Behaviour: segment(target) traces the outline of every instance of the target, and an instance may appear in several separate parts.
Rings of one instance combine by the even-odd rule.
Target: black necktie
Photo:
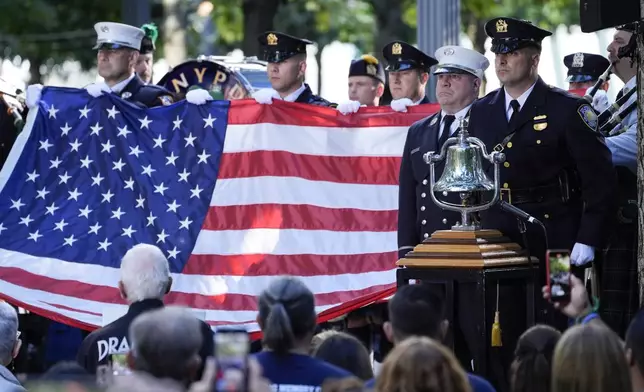
[[[450,134],[450,130],[451,126],[455,119],[455,115],[446,115],[444,118],[444,123],[443,130],[438,142],[438,149],[440,150],[447,139],[449,138]]]
[[[619,91],[616,97],[616,100],[618,100],[624,95],[624,91],[623,89]]]
[[[512,123],[518,115],[520,109],[520,105],[518,101],[516,100],[512,100],[510,103],[510,105],[513,110],[509,123]]]

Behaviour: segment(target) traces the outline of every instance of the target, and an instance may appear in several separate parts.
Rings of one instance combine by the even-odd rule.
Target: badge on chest
[[[547,115],[538,115],[533,118],[533,129],[538,132],[542,131],[546,129],[548,125],[547,120]]]

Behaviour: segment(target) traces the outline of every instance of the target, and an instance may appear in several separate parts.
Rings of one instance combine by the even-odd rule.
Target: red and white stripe
[[[436,111],[434,104],[410,108],[408,113],[394,113],[388,107],[363,108],[356,114],[345,116],[334,109],[277,101],[272,105],[262,105],[247,100],[232,102],[219,175],[207,215],[191,256],[183,272],[173,275],[173,288],[166,301],[199,310],[211,325],[239,324],[256,331],[256,297],[277,275],[299,276],[315,294],[320,321],[328,320],[360,306],[390,295],[395,284],[396,238],[398,171],[407,130],[410,125]],[[45,316],[88,329],[103,325],[103,312],[124,312],[126,308],[118,293],[119,269],[42,258],[3,250],[0,259],[0,294],[10,301]],[[29,120],[0,176],[7,179],[30,131],[35,111]]]

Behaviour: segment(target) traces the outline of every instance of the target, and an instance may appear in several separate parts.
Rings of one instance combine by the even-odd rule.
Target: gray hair
[[[313,333],[316,325],[315,302],[314,295],[302,281],[294,277],[282,277],[273,281],[266,290],[261,293],[258,300],[259,316],[262,325],[263,341],[266,346],[278,353],[286,353],[296,345],[297,341]]]
[[[129,250],[123,257],[120,268],[121,280],[127,295],[127,299],[130,303],[148,299],[161,299],[165,295],[170,279],[170,274],[168,261],[163,253],[158,247],[148,244],[138,244]]]
[[[0,362],[5,365],[12,361],[12,353],[17,342],[18,322],[18,316],[16,310],[11,305],[3,301],[0,304]]]
[[[134,359],[136,370],[148,373],[157,378],[168,378],[180,381],[189,381],[191,366],[195,366],[195,360],[203,343],[203,338],[200,321],[187,309],[176,307],[166,307],[146,312],[135,318],[129,328],[129,339],[131,343],[131,352]]]

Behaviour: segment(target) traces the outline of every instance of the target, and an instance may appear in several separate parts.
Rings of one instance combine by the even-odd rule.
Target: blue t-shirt
[[[315,358],[309,356],[298,354],[277,355],[273,352],[268,351],[264,351],[254,355],[254,356],[262,367],[262,372],[263,376],[270,381],[273,392],[317,392],[321,391],[321,386],[326,379],[334,378],[339,379],[353,376],[350,372]]]
[[[472,388],[472,392],[496,392],[495,388],[491,385],[488,381],[481,377],[473,374],[467,373],[468,380]],[[369,388],[371,389],[375,387],[375,379],[371,379],[365,383],[365,387]]]

